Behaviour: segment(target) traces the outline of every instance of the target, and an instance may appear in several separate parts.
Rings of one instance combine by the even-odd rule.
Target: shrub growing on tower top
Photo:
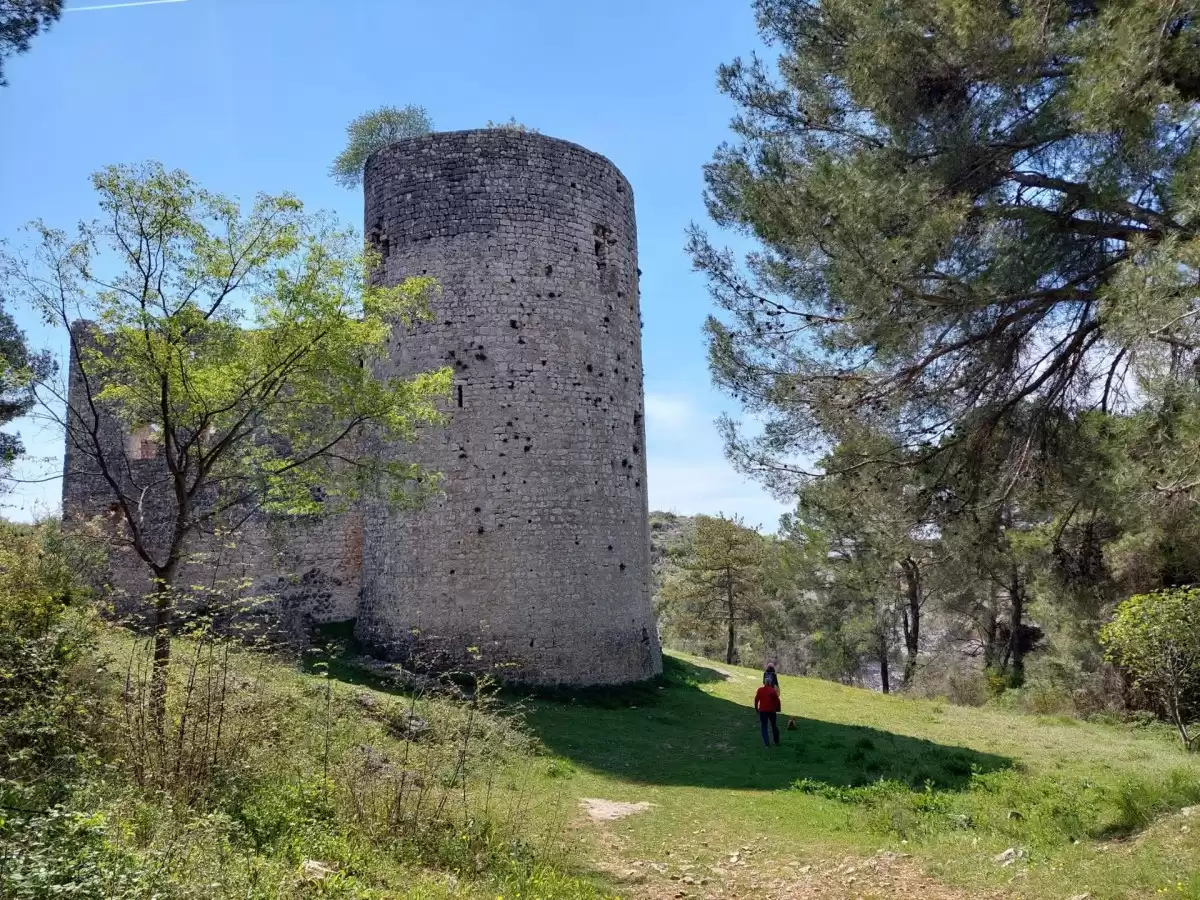
[[[402,108],[391,106],[383,106],[363,114],[352,120],[347,127],[348,146],[334,160],[330,174],[342,187],[353,188],[360,185],[366,160],[374,152],[398,140],[430,133],[433,129],[433,121],[422,106],[409,105]]]

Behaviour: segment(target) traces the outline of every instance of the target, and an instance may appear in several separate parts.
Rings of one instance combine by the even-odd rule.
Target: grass
[[[638,896],[679,896],[677,877],[695,898],[706,896],[693,877],[753,845],[756,869],[781,872],[889,851],[906,853],[927,878],[973,896],[986,891],[1035,900],[1088,896],[1093,900],[1148,896],[1199,897],[1200,816],[1182,817],[1179,810],[1200,803],[1200,759],[1180,750],[1167,729],[952,706],[783,676],[783,723],[794,720],[780,747],[763,748],[751,703],[759,672],[671,654],[662,679],[622,689],[525,695],[512,690],[491,705],[443,696],[411,697],[353,664],[355,649],[294,662],[235,650],[213,670],[197,670],[203,647],[181,640],[176,644],[176,705],[217,674],[237,690],[220,743],[210,739],[203,708],[173,709],[183,750],[145,752],[150,771],[140,772],[127,751],[121,688],[134,640],[126,633],[105,628],[101,644],[112,663],[93,701],[113,707],[105,773],[74,794],[75,808],[20,830],[0,822],[0,846],[9,833],[8,860],[26,856],[25,877],[88,875],[92,887],[75,896],[190,898],[328,896],[406,900],[596,900],[636,890]],[[577,807],[581,798],[652,803],[648,811],[597,826],[584,820]],[[650,883],[636,889],[616,876],[641,862],[654,864]],[[304,872],[315,862],[332,872],[314,883]],[[13,897],[50,896],[28,882]],[[1009,848],[1022,853],[1007,867],[995,859]]]
[[[965,889],[1007,889],[1024,898],[1061,898],[1088,892],[1093,900],[1169,892],[1173,896],[1200,897],[1200,871],[1200,836],[1173,813],[1200,802],[1200,761],[1183,753],[1164,729],[1098,724],[991,709],[972,709],[873,693],[818,680],[783,677],[783,720],[795,718],[797,730],[784,732],[782,747],[763,748],[751,704],[760,673],[675,654],[652,698],[643,694],[620,708],[535,700],[527,721],[544,744],[563,762],[549,789],[624,801],[649,800],[653,811],[612,825],[624,842],[626,859],[664,859],[664,853],[702,867],[745,844],[767,845],[776,859],[820,859],[887,849],[908,852],[932,875]],[[1003,867],[993,858],[1011,847],[1026,853],[1016,864]]]
[[[0,776],[0,897],[34,900],[51,897],[191,900],[227,898],[338,897],[365,900],[489,900],[498,896],[538,900],[602,900],[612,895],[579,855],[578,837],[564,826],[576,808],[557,792],[538,790],[547,762],[513,710],[483,696],[468,702],[437,696],[405,696],[325,676],[321,664],[305,665],[217,641],[175,640],[165,740],[157,739],[147,717],[149,644],[115,628],[100,628],[99,646],[71,691],[96,712],[90,740],[78,742],[74,783],[60,786]]]

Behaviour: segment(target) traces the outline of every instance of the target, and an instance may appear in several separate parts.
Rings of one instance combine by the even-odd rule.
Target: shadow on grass
[[[757,714],[748,707],[711,695],[699,685],[728,678],[718,670],[668,657],[662,683],[656,686],[648,704],[611,708],[533,699],[528,706],[527,722],[549,750],[584,767],[645,784],[697,786],[730,789],[780,789],[798,785],[850,788],[890,779],[920,790],[927,784],[938,790],[966,789],[974,772],[987,773],[1012,767],[1009,758],[869,728],[796,717],[796,731],[785,731],[787,715],[780,716],[782,746],[766,748],[762,745]]]

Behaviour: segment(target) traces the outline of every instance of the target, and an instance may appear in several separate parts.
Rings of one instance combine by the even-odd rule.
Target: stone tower
[[[365,232],[383,256],[382,277],[390,284],[426,273],[441,283],[432,321],[397,333],[391,358],[379,374],[408,374],[450,365],[456,374],[446,425],[395,451],[445,475],[444,494],[416,513],[391,514],[374,504],[364,509],[362,593],[357,627],[359,639],[385,655],[448,662],[499,664],[509,677],[545,683],[616,683],[644,679],[662,671],[651,597],[636,231],[631,185],[607,159],[565,141],[503,128],[427,135],[398,142],[372,155],[365,168]]]

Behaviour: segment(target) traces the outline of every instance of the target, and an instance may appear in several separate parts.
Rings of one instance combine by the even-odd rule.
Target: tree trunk
[[[735,610],[732,577],[727,577],[727,614],[728,624],[726,662],[731,665],[735,662],[736,646],[735,617]]]
[[[882,634],[880,634],[878,644],[878,654],[880,666],[881,689],[883,694],[890,694],[890,676],[887,641]]]
[[[173,605],[172,590],[178,563],[172,562],[157,574],[154,596],[154,622],[153,626],[154,644],[150,696],[150,714],[155,736],[161,745],[165,738],[166,708],[169,669],[171,653],[171,634]]]
[[[1163,694],[1163,699],[1171,717],[1180,735],[1185,751],[1192,748],[1192,739],[1188,729],[1188,724],[1182,712],[1182,690],[1177,679],[1172,679],[1173,683]]]
[[[1011,661],[1011,684],[1015,687],[1023,686],[1025,673],[1024,662],[1025,649],[1023,637],[1023,625],[1025,598],[1024,587],[1021,582],[1019,570],[1014,567],[1011,572],[1008,591],[1010,612],[1009,633],[1009,647],[1005,658]]]
[[[984,651],[984,664],[986,670],[994,670],[998,668],[999,657],[998,638],[998,623],[996,613],[989,611],[983,627]]]
[[[911,682],[916,670],[919,649],[922,597],[921,573],[918,564],[910,556],[902,562],[906,585],[906,605],[903,611],[903,621],[906,655],[903,679],[906,685]]]

